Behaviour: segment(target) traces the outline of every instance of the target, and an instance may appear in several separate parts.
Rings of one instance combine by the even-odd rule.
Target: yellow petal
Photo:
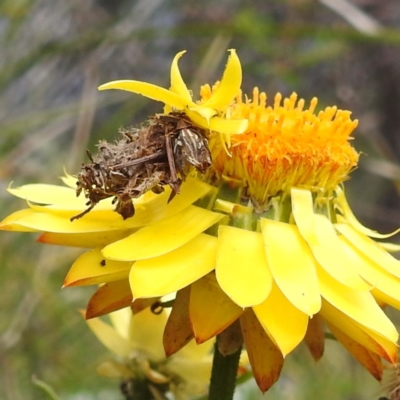
[[[313,201],[311,192],[308,190],[296,188],[292,188],[291,190],[292,210],[295,221],[299,231],[305,240],[311,245],[318,244],[318,239],[315,230],[314,224],[314,220]]]
[[[131,235],[119,241],[113,243],[107,246],[103,250],[103,254],[106,258],[124,261],[133,260],[139,260],[156,257],[172,251],[182,246],[216,223],[223,218],[222,214],[216,213],[194,206],[189,206],[178,214],[145,227]]]
[[[187,109],[185,112],[188,117],[195,123],[204,129],[229,135],[238,134],[245,132],[248,127],[248,119],[228,119],[220,117],[212,117],[209,121],[197,112]]]
[[[73,233],[100,232],[133,228],[139,227],[172,215],[177,213],[204,195],[210,190],[210,186],[194,179],[189,178],[182,186],[182,192],[169,203],[168,200],[170,189],[166,188],[165,192],[152,198],[144,204],[137,204],[142,202],[137,199],[135,216],[124,221],[121,216],[110,209],[102,209],[100,201],[99,209],[92,211],[80,219],[70,222],[70,217],[75,216],[87,207],[81,205],[76,206],[76,202],[72,202],[51,206],[43,206],[31,205],[31,209],[21,210],[7,217],[0,225],[0,229],[14,231],[43,231],[59,233]]]
[[[0,224],[0,230],[10,231],[31,232],[36,232],[39,230],[32,227],[26,226],[23,222],[25,219],[31,217],[34,213],[34,211],[30,209],[23,209],[13,213],[5,218]]]
[[[162,341],[163,330],[164,330],[167,319],[167,315],[165,311],[160,314],[154,314],[150,309],[146,309],[131,318],[129,329],[129,339],[132,344],[142,352],[149,357],[149,360],[155,362],[159,362],[165,359],[165,356]]]
[[[326,321],[333,325],[337,328],[344,332],[351,338],[371,351],[377,354],[381,357],[389,361],[396,357],[397,351],[396,338],[394,341],[387,337],[379,336],[371,337],[371,331],[353,320],[333,306],[328,301],[323,300],[320,313]],[[379,338],[379,342],[374,339],[377,337]]]
[[[261,226],[267,259],[271,272],[276,283],[290,302],[301,311],[311,316],[319,311],[321,303],[319,288],[315,268],[315,261],[307,244],[301,236],[296,226],[281,222],[261,218]]]
[[[382,306],[382,302],[384,306],[386,304],[387,304],[399,310],[400,310],[400,301],[384,292],[378,289],[375,288],[371,290],[371,293],[380,305]]]
[[[281,352],[271,340],[262,327],[251,309],[246,309],[242,316],[240,317],[240,321],[247,352],[255,379],[261,391],[264,392],[268,390],[278,379],[284,362],[284,359]]]
[[[103,247],[111,243],[121,239],[126,236],[133,233],[133,230],[116,230],[114,231],[108,231],[89,233],[74,233],[68,234],[48,232],[41,234],[37,240],[37,241],[41,243],[65,246],[73,247],[90,248]]]
[[[192,340],[188,345],[184,347],[181,351],[186,349],[190,350],[185,352],[185,356],[180,352],[167,360],[167,369],[172,372],[184,380],[184,386],[186,391],[192,394],[197,394],[206,393],[211,374],[212,360],[212,354],[204,355],[202,358],[194,359],[188,353],[192,350],[197,351],[198,348],[204,348],[209,349],[209,343],[198,345]]]
[[[88,303],[86,311],[86,319],[89,319],[105,315],[125,307],[129,307],[133,299],[128,280],[126,279],[120,281],[110,282],[103,285],[93,294]]]
[[[285,296],[275,283],[268,298],[261,304],[253,307],[254,312],[263,327],[285,357],[289,353],[303,340],[306,333],[309,319],[308,316],[296,308]]]
[[[315,361],[318,361],[322,356],[324,352],[324,345],[325,341],[324,332],[324,327],[321,315],[317,314],[310,318],[308,325],[306,334],[304,340],[311,354]]]
[[[241,307],[249,307],[262,302],[266,299],[270,292],[272,287],[272,276],[267,264],[264,248],[263,238],[261,234],[233,227],[220,225],[218,233],[218,246],[216,264],[216,278],[222,290],[237,304]]]
[[[183,347],[194,337],[193,334],[190,322],[189,313],[190,285],[178,291],[170,314],[164,330],[163,341],[164,350],[167,357],[168,357],[180,350]]]
[[[194,105],[194,103],[189,103],[188,101],[178,94],[166,89],[159,86],[144,82],[132,80],[121,80],[117,81],[113,81],[99,86],[98,90],[105,90],[114,89],[123,90],[131,92],[142,95],[148,98],[153,100],[162,102],[179,110],[183,110],[189,105]]]
[[[82,196],[78,197],[66,198],[65,201],[49,205],[41,206],[33,203],[32,204],[28,198],[28,203],[31,208],[32,209],[39,212],[48,212],[69,219],[79,214],[88,207],[87,204],[87,199]],[[87,219],[104,220],[115,222],[119,222],[123,221],[121,216],[117,213],[114,210],[113,198],[102,199],[88,214],[81,218]],[[138,198],[132,199],[136,211],[141,210],[155,203],[159,206],[164,207],[168,200],[170,192],[157,195],[151,192],[147,192]],[[128,220],[130,223],[133,219],[137,225],[137,220],[143,218],[140,211],[136,213],[135,217]]]
[[[351,261],[343,250],[337,234],[332,224],[326,216],[315,214],[314,217],[314,223],[316,234],[318,238],[318,244],[310,244],[311,249],[314,256],[320,265],[334,278],[338,281],[351,288],[358,290],[366,290],[370,289],[370,285],[365,282],[360,276],[358,272],[353,266]]]
[[[29,210],[21,210],[22,212],[15,213],[8,217],[2,222],[1,229],[7,230],[24,231],[42,231],[64,233],[97,232],[119,229],[121,229],[121,223],[112,223],[108,221],[100,221],[83,218],[72,222],[67,218],[53,214],[42,212],[38,212],[33,209]]]
[[[173,358],[184,358],[193,361],[200,361],[206,359],[210,356],[212,356],[212,351],[214,348],[215,341],[211,340],[201,344],[197,344],[195,340],[191,340],[190,342],[175,354]]]
[[[7,188],[8,192],[15,196],[28,201],[43,204],[65,203],[71,200],[76,200],[76,190],[72,189],[72,188],[54,185],[42,184],[28,184],[17,188]]]
[[[130,321],[132,317],[132,313],[131,308],[127,307],[112,313],[109,316],[111,323],[114,328],[119,334],[122,337],[128,340],[129,340],[129,329]]]
[[[200,115],[208,122],[209,122],[211,118],[217,114],[217,112],[213,109],[208,107],[200,106],[196,106],[190,108],[189,110],[199,114]]]
[[[391,233],[385,234],[381,234],[364,226],[357,220],[352,211],[348,203],[343,190],[339,187],[335,188],[336,196],[336,201],[338,205],[339,210],[344,214],[345,221],[349,223],[355,230],[361,233],[370,237],[381,239],[387,238],[392,236],[399,232],[400,232],[400,228]]]
[[[132,377],[133,374],[131,369],[127,366],[115,360],[109,360],[103,362],[97,366],[96,371],[100,376],[111,378],[116,378],[126,380]]]
[[[29,207],[36,212],[53,214],[64,219],[69,220],[79,214],[88,207],[85,200],[82,198],[72,200],[66,203],[60,203],[52,205],[39,205],[28,202]],[[104,223],[121,223],[123,220],[121,216],[114,211],[114,207],[112,204],[112,198],[103,200],[89,213],[82,218],[86,220],[94,220],[101,221]]]
[[[343,332],[328,322],[327,321],[327,326],[335,337],[360,364],[368,370],[376,379],[380,381],[382,377],[383,368],[382,363],[380,357],[363,346],[356,341],[352,339],[347,335]]]
[[[192,102],[192,98],[191,94],[183,80],[178,65],[178,61],[186,51],[182,51],[177,53],[173,60],[171,67],[171,85],[170,90],[178,95],[188,103]]]
[[[388,242],[379,242],[379,246],[384,250],[390,253],[400,252],[400,245],[396,243]]]
[[[86,321],[88,326],[96,336],[101,343],[111,351],[120,357],[127,357],[135,350],[135,346],[127,340],[120,336],[114,328],[110,325],[104,322],[100,318],[95,318]]]
[[[318,272],[321,294],[329,303],[360,324],[396,342],[397,338],[397,333],[396,329],[390,320],[378,305],[370,292],[358,291],[352,290],[337,281],[325,272],[322,268],[318,267]]]
[[[141,297],[150,297],[163,296],[176,291],[186,286],[205,275],[214,269],[217,244],[217,238],[205,234],[201,234],[176,250],[159,257],[155,258],[137,261],[132,269],[129,277],[132,290],[136,298]]]
[[[343,249],[346,253],[351,262],[354,267],[364,279],[374,286],[374,290],[377,289],[385,294],[385,302],[395,307],[400,305],[400,279],[396,277],[384,270],[377,264],[372,261],[353,246],[345,237],[341,236],[340,241]]]
[[[211,273],[193,283],[191,287],[189,310],[190,317],[195,337],[197,343],[202,343],[217,335],[225,329],[231,324],[243,313],[242,309],[233,303],[219,287],[214,274]]]
[[[115,281],[126,279],[128,278],[132,263],[130,262],[124,262],[109,260],[105,260],[101,253],[101,249],[94,249],[81,255],[72,265],[64,281],[64,286],[75,286],[90,285]]]
[[[341,233],[362,253],[388,272],[400,278],[400,261],[396,259],[391,255],[383,250],[371,239],[361,233],[358,232],[348,224],[335,224],[335,228]]]
[[[194,361],[203,359],[211,354],[214,347],[214,341],[211,340],[201,344],[197,344],[193,339],[174,356],[180,357],[192,360]]]
[[[238,94],[241,86],[242,78],[242,71],[240,61],[234,49],[229,49],[230,54],[222,78],[218,87],[212,94],[209,100],[204,103],[203,106],[212,108],[221,112],[224,112]]]
[[[77,178],[67,173],[65,169],[64,168],[64,173],[65,175],[60,177],[60,178],[64,184],[68,187],[74,189],[76,192],[77,182]]]
[[[97,204],[94,209],[80,219],[83,220],[96,220],[114,228],[120,228],[137,227],[149,224],[166,217],[175,214],[205,195],[212,189],[209,185],[196,179],[188,177],[181,187],[181,192],[179,196],[175,196],[173,200],[169,202],[171,191],[171,187],[165,187],[165,191],[160,194],[156,194],[148,192],[138,198],[132,200],[135,207],[135,215],[131,218],[124,220],[117,212],[113,211],[115,207],[112,203],[112,199],[104,199]],[[85,199],[81,198],[74,199],[76,200],[49,206],[43,206],[31,205],[31,208],[40,212],[48,212],[68,219],[78,214],[87,208]],[[76,223],[81,220],[77,220],[73,223]]]
[[[398,333],[395,341],[383,336],[379,333],[364,326],[360,325],[358,326],[373,339],[377,343],[385,350],[385,356],[381,356],[393,364],[397,362],[398,347],[397,343]]]

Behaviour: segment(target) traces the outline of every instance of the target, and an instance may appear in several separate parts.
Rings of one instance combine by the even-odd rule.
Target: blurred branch
[[[367,158],[369,159],[362,161],[361,165],[364,169],[375,175],[398,182],[400,181],[400,166],[394,163],[387,160],[381,159],[376,159],[369,157]]]
[[[84,70],[85,74],[84,85],[82,91],[80,105],[78,109],[79,113],[77,122],[70,151],[70,157],[68,157],[68,161],[67,170],[74,170],[83,156],[84,150],[88,142],[91,130],[96,109],[96,104],[98,80],[98,71],[96,59],[96,52],[87,59]]]
[[[83,51],[89,51],[101,45],[123,44],[133,40],[150,40],[160,37],[167,37],[171,38],[184,36],[199,37],[231,36],[235,34],[244,37],[252,36],[253,27],[257,26],[257,35],[264,36],[270,38],[275,37],[300,38],[322,38],[328,40],[338,40],[343,39],[355,43],[375,43],[398,46],[400,45],[400,29],[382,29],[373,36],[356,31],[352,28],[338,27],[329,27],[320,25],[284,23],[274,23],[267,19],[254,14],[254,18],[249,18],[250,16],[247,12],[246,19],[252,20],[253,26],[243,23],[244,19],[240,17],[233,23],[213,25],[208,24],[182,25],[178,27],[165,29],[159,28],[155,29],[151,28],[132,32],[127,35],[120,36],[116,35],[112,36],[106,31],[98,31],[82,34],[79,38],[63,43],[50,43],[35,50],[16,62],[5,67],[0,73],[0,90],[15,78],[31,68],[32,64],[39,62],[50,56],[61,55]]]
[[[39,300],[38,294],[32,291],[28,291],[23,298],[14,314],[13,318],[9,325],[7,330],[1,334],[0,338],[0,342],[1,350],[7,351],[15,346],[20,340],[22,335],[25,331],[30,322],[30,318]]]
[[[41,389],[48,395],[51,400],[60,400],[60,399],[52,388],[46,383],[41,380],[40,380],[34,376],[32,376],[32,381],[34,385]]]
[[[233,36],[227,35],[217,35],[213,40],[201,62],[194,74],[194,79],[191,83],[190,87],[198,87],[205,82],[208,82],[220,64],[221,60],[227,56],[226,51]]]
[[[382,32],[382,27],[377,21],[357,7],[353,4],[345,0],[318,0],[323,4],[335,12],[348,22],[351,25],[359,31],[367,35],[377,35]]]

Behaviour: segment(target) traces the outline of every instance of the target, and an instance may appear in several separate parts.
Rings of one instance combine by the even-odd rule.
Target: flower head
[[[201,394],[206,392],[211,372],[211,342],[199,346],[192,342],[173,356],[167,359],[162,346],[162,334],[168,318],[164,309],[157,316],[148,309],[141,310],[133,315],[130,308],[125,308],[110,314],[111,325],[98,318],[87,320],[87,324],[96,336],[116,357],[100,364],[98,368],[99,374],[113,378],[118,378],[135,387],[141,386],[144,390],[165,392],[172,391],[176,399],[187,398],[188,395]]]
[[[238,345],[223,332],[240,328],[257,383],[264,392],[278,379],[285,357],[302,342],[306,343],[315,359],[322,357],[326,327],[375,378],[382,378],[382,358],[394,363],[397,351],[397,330],[379,305],[385,303],[400,309],[400,263],[385,250],[385,244],[374,240],[388,237],[363,227],[354,217],[344,195],[342,183],[357,165],[358,154],[350,145],[351,134],[358,122],[351,120],[349,112],[330,107],[315,114],[317,102],[314,98],[308,107],[295,94],[284,100],[277,94],[272,105],[268,107],[266,95],[255,89],[252,98],[243,100],[240,92],[226,91],[225,74],[219,86],[202,88],[200,102],[192,104],[190,93],[185,90],[180,75],[172,79],[171,91],[159,91],[144,85],[111,84],[110,87],[128,87],[186,113],[196,123],[200,120],[210,128],[209,145],[213,163],[205,174],[193,171],[182,185],[180,194],[168,203],[171,187],[159,195],[149,192],[133,201],[137,214],[125,220],[112,211],[111,201],[107,198],[81,219],[71,222],[70,218],[83,210],[85,201],[82,197],[74,198],[73,179],[69,177],[63,179],[69,187],[30,185],[8,191],[28,200],[29,209],[19,211],[2,221],[2,229],[45,232],[38,238],[40,242],[92,248],[75,261],[65,280],[65,286],[105,283],[89,301],[88,317],[97,316],[131,304],[150,304],[160,297],[178,291],[164,335],[164,347],[168,355],[174,354],[192,338],[200,344],[220,334],[227,353]],[[220,119],[246,122],[244,131],[219,130],[211,123]],[[220,138],[229,132],[229,141]]]
[[[191,93],[184,82],[179,70],[178,61],[186,51],[182,51],[177,54],[172,62],[170,75],[171,85],[169,90],[149,83],[139,81],[127,80],[113,81],[100,86],[98,90],[118,89],[140,94],[153,100],[160,101],[165,104],[164,112],[168,113],[172,110],[180,111],[184,113],[195,123],[200,127],[225,134],[241,133],[246,129],[248,123],[247,119],[232,119],[226,115],[227,108],[232,102],[240,89],[242,78],[242,72],[240,62],[235,50],[231,49],[227,64],[222,78],[217,90],[205,101],[198,105],[193,101]]]

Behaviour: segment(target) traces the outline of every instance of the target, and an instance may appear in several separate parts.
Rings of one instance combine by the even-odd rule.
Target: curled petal
[[[310,244],[310,246],[314,256],[320,265],[334,278],[345,285],[356,290],[367,290],[371,288],[360,276],[348,256],[343,250],[337,234],[332,224],[326,216],[318,214],[314,214],[314,221],[316,234],[318,238],[318,245]]]
[[[204,103],[203,106],[212,108],[222,112],[230,105],[239,92],[242,80],[242,71],[240,61],[234,49],[230,49],[230,54],[222,78],[218,87],[212,94],[209,100]]]
[[[371,330],[368,329],[354,321],[353,319],[337,309],[328,302],[323,300],[320,313],[325,320],[339,329],[352,339],[366,348],[388,361],[393,363],[396,359],[397,351],[397,347],[396,343],[397,337],[392,339],[381,335],[371,334]]]
[[[379,381],[382,379],[383,368],[381,358],[376,354],[366,348],[340,330],[334,326],[327,322],[327,325],[329,329],[336,338],[358,362],[363,366]]]
[[[387,238],[392,236],[399,232],[400,232],[400,228],[391,233],[385,234],[381,234],[378,232],[370,229],[364,226],[357,220],[352,211],[346,199],[343,189],[338,186],[335,190],[337,197],[336,199],[337,205],[340,210],[344,215],[345,222],[347,222],[355,229],[359,232],[366,235],[370,237],[381,239]]]
[[[358,323],[395,342],[397,341],[398,334],[393,324],[378,305],[370,292],[353,290],[335,280],[319,266],[317,269],[320,284],[321,294],[328,302]]]
[[[384,293],[384,298],[383,300],[379,294],[378,297],[386,303],[392,305],[393,307],[400,308],[400,278],[393,275],[383,269],[382,268],[356,249],[342,234],[339,238],[343,249],[351,261],[352,265],[356,268],[361,276],[373,286],[372,293]]]
[[[15,196],[31,202],[42,204],[67,203],[72,200],[72,201],[76,200],[76,190],[72,189],[72,188],[54,185],[42,184],[29,184],[16,188],[8,188],[7,191],[11,194]]]
[[[179,110],[184,110],[188,106],[194,105],[194,103],[190,103],[180,95],[171,91],[156,85],[144,82],[132,80],[121,80],[117,81],[113,81],[99,86],[98,90],[105,90],[114,89],[123,90],[135,93],[156,101],[159,101],[164,103]]]
[[[346,237],[346,239],[362,253],[372,261],[388,272],[399,278],[400,278],[400,261],[396,259],[377,245],[372,239],[359,232],[350,225],[339,223],[341,224],[335,224],[336,231],[337,230]]]
[[[186,51],[182,51],[177,53],[173,60],[171,67],[171,85],[170,90],[175,93],[182,97],[188,104],[192,102],[192,98],[191,94],[182,78],[178,65],[178,61]]]
[[[10,231],[29,232],[36,232],[41,230],[35,227],[28,223],[27,225],[26,220],[30,218],[34,213],[34,211],[30,209],[23,209],[13,213],[5,218],[0,224],[0,230]]]

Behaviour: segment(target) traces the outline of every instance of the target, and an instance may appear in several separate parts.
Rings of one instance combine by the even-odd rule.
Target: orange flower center
[[[338,107],[328,107],[316,114],[314,112],[318,102],[317,98],[312,99],[308,108],[304,108],[305,104],[303,99],[297,100],[297,96],[294,92],[289,98],[282,99],[280,92],[275,96],[273,106],[267,106],[267,95],[255,88],[252,99],[243,101],[241,93],[235,102],[227,111],[227,116],[233,118],[247,118],[250,125],[244,134],[230,136],[229,154],[217,136],[211,138],[210,145],[213,161],[213,179],[224,180],[234,185],[241,185],[245,191],[245,195],[251,198],[254,204],[264,209],[270,198],[280,193],[287,193],[292,186],[308,188],[313,191],[328,191],[347,179],[350,172],[356,167],[359,156],[349,142],[352,131],[356,128],[358,121],[350,119],[351,112],[336,109]],[[201,94],[203,100],[207,99],[213,90],[207,85],[202,87]]]

